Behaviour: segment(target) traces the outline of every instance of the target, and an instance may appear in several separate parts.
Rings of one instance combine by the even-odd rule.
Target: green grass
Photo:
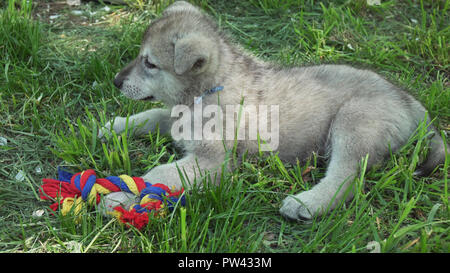
[[[356,195],[353,201],[343,204],[327,215],[309,222],[288,222],[277,213],[282,199],[288,194],[309,189],[324,176],[325,166],[322,158],[315,156],[306,164],[288,165],[275,155],[267,157],[247,156],[234,172],[225,175],[219,187],[206,182],[203,190],[192,190],[187,195],[186,209],[179,208],[165,218],[155,218],[141,231],[125,228],[115,221],[102,216],[94,210],[86,210],[77,224],[72,218],[49,214],[48,203],[39,200],[38,191],[42,178],[55,176],[57,166],[64,165],[75,171],[94,167],[101,176],[127,174],[138,176],[143,174],[151,167],[181,158],[182,154],[172,144],[171,139],[156,132],[142,137],[130,136],[126,133],[111,136],[103,143],[96,138],[97,129],[114,115],[126,116],[160,105],[156,103],[132,102],[123,97],[111,82],[116,72],[138,53],[141,37],[149,20],[155,18],[169,3],[165,1],[137,1],[132,6],[111,6],[111,11],[105,11],[101,4],[90,2],[80,7],[87,18],[71,15],[67,7],[56,11],[63,15],[51,21],[38,5],[54,4],[50,1],[35,1],[32,6],[25,1],[11,1],[0,4],[0,136],[7,139],[7,144],[0,147],[0,252],[7,252],[355,252],[368,252],[367,243],[374,241],[380,244],[382,252],[450,252],[450,211],[448,189],[448,170],[450,159],[430,177],[418,178],[412,176],[414,169],[428,153],[423,126],[406,146],[387,161],[361,174],[355,181]],[[450,32],[449,1],[383,1],[382,6],[369,6],[363,1],[265,0],[235,1],[195,0],[194,2],[216,18],[221,26],[229,31],[234,40],[262,58],[287,65],[327,63],[346,63],[375,70],[393,82],[407,89],[426,106],[439,129],[449,130],[450,123],[449,52]],[[15,178],[20,170],[26,175],[21,182]],[[46,210],[42,217],[32,216],[36,210]]]

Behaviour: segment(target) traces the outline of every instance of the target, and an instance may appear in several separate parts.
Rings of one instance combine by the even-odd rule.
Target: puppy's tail
[[[430,147],[431,149],[426,161],[414,172],[414,175],[419,176],[427,176],[439,165],[444,163],[447,155],[449,157],[450,147],[441,136],[438,130],[434,126],[430,125],[429,130],[433,132],[433,137],[432,135]]]

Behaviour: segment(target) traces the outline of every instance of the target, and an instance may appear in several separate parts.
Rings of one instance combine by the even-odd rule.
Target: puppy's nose
[[[123,83],[124,79],[121,77],[117,77],[117,76],[115,77],[113,82],[115,86],[119,89],[121,89],[122,85],[123,87]]]

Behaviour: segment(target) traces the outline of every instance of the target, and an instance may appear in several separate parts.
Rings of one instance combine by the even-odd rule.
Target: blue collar
[[[224,88],[224,86],[218,86],[214,87],[208,90],[204,91],[204,92],[201,96],[196,98],[195,100],[195,104],[199,104],[202,100],[204,96],[218,92],[223,90]]]

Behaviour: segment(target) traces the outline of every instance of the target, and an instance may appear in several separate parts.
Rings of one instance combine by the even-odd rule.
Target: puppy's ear
[[[162,14],[163,16],[168,14],[172,12],[184,11],[188,11],[197,12],[199,11],[195,6],[185,1],[177,1],[169,6],[164,10]]]
[[[175,42],[174,51],[174,70],[178,75],[182,75],[186,73],[189,73],[193,75],[197,75],[202,73],[206,71],[214,60],[213,59],[216,46],[210,39],[204,36],[197,34],[191,34],[183,38],[182,38]]]

